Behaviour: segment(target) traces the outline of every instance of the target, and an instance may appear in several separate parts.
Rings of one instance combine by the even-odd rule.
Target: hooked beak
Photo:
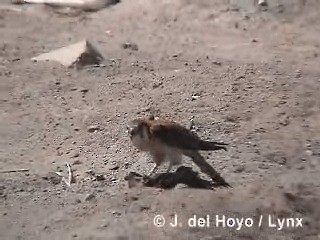
[[[129,135],[130,139],[132,138],[133,134],[133,128],[129,127],[127,127],[127,134]]]

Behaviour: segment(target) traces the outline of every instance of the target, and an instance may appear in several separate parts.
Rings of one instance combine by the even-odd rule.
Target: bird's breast
[[[150,147],[150,145],[149,140],[142,138],[138,135],[134,136],[132,136],[131,139],[132,144],[137,148],[142,151],[148,151]]]

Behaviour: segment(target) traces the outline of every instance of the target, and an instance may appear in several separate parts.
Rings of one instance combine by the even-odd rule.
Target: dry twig
[[[14,169],[10,170],[1,170],[0,173],[7,173],[22,172],[27,172],[30,170],[28,169]]]
[[[73,184],[75,181],[74,176],[73,178],[73,173],[71,167],[71,165],[67,162],[66,161],[66,165],[68,169],[68,179],[66,179],[66,177],[61,174],[63,173],[58,172],[54,172],[58,175],[62,177],[62,182],[63,180],[66,184],[66,185],[70,187],[72,182]]]

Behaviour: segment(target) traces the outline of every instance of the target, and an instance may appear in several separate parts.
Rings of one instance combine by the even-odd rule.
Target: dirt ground
[[[81,239],[85,240],[110,239],[183,239],[222,240],[227,239],[320,240],[320,232],[320,6],[319,1],[283,1],[283,5],[272,5],[267,9],[249,11],[229,5],[226,1],[190,1],[186,0],[164,1],[125,0],[101,11],[71,16],[64,16],[42,6],[35,6],[21,12],[0,9],[0,160],[0,170],[29,169],[29,172],[0,173],[0,239]],[[139,186],[130,189],[124,176],[133,171],[145,174],[153,167],[149,157],[133,148],[126,132],[126,124],[134,118],[147,116],[153,111],[160,117],[172,119],[187,126],[193,118],[195,132],[203,138],[230,143],[227,152],[202,153],[210,163],[233,187],[210,190],[189,188],[180,184],[171,190]],[[87,38],[104,56],[104,67],[89,67],[79,70],[66,68],[54,62],[31,62],[32,57],[82,40]],[[66,162],[71,164],[76,180],[69,188],[53,172],[67,171]],[[124,49],[122,43],[137,43],[138,50]],[[200,171],[189,159],[184,159],[184,165]],[[198,222],[195,227],[194,218],[204,218],[207,222]],[[283,228],[274,223],[287,219]],[[180,224],[172,226],[176,216]],[[242,228],[235,223],[243,219]],[[207,177],[199,172],[202,179]]]

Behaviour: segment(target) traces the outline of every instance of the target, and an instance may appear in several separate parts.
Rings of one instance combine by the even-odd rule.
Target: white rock
[[[40,55],[31,59],[34,61],[54,61],[58,62],[67,67],[72,67],[74,66],[78,68],[87,65],[92,65],[99,64],[103,59],[102,55],[86,40],[64,47]]]
[[[22,4],[26,3],[39,4],[45,4],[49,6],[58,7],[64,7],[75,8],[80,9],[86,11],[97,11],[101,9],[117,3],[121,1],[119,0],[12,0],[10,1],[14,4]]]
[[[259,0],[258,3],[258,5],[263,6],[267,6],[268,5],[267,0]]]

